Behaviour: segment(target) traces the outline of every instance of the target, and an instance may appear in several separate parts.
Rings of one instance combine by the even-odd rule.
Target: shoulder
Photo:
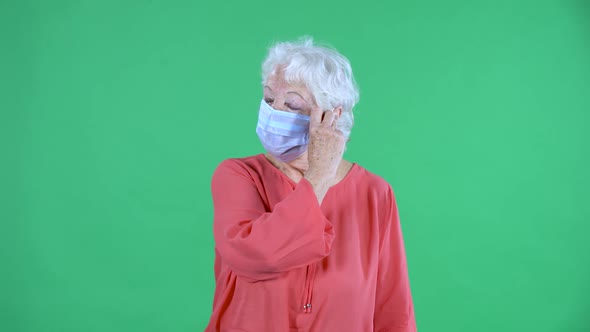
[[[363,196],[367,198],[367,203],[374,207],[385,217],[387,214],[396,213],[397,205],[393,187],[389,182],[382,177],[355,163],[355,173],[352,182],[355,190],[359,196]]]
[[[223,160],[216,166],[212,176],[212,181],[213,183],[221,181],[226,182],[230,182],[241,179],[250,182],[254,182],[261,177],[261,175],[268,166],[262,158],[266,158],[261,154],[255,155],[246,157],[228,158]]]
[[[262,159],[263,155],[259,154],[257,155],[242,157],[228,158],[223,160],[217,165],[215,169],[215,173],[229,171],[235,171],[240,172],[252,170],[261,169],[265,166]]]
[[[357,164],[354,166],[357,168],[356,185],[360,190],[361,193],[368,196],[368,205],[369,205],[376,209],[379,221],[380,228],[385,228],[389,227],[394,223],[398,222],[398,210],[394,191],[392,185],[382,177],[372,172]]]
[[[385,196],[389,195],[393,193],[393,188],[383,177],[372,172],[355,162],[353,169],[354,173],[353,181],[354,180],[356,186],[362,189],[372,193]]]

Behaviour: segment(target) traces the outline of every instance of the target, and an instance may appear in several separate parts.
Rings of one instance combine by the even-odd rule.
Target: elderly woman
[[[264,97],[260,105],[256,131],[267,153],[243,158],[227,159],[218,166],[212,177],[212,193],[214,205],[214,236],[216,244],[215,274],[216,282],[212,316],[206,331],[241,331],[258,332],[319,331],[323,332],[416,331],[415,321],[403,240],[394,193],[386,181],[355,163],[342,159],[353,122],[353,108],[358,100],[358,92],[348,60],[334,50],[315,45],[310,38],[291,43],[279,43],[271,47],[262,67]]]

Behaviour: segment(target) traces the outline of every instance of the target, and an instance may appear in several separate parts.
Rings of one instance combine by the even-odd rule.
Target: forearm
[[[329,254],[334,234],[332,225],[324,216],[319,205],[315,200],[312,185],[308,181],[302,180],[294,191],[274,206],[271,212],[252,206],[236,207],[237,203],[227,191],[214,192],[215,217],[214,228],[216,246],[222,257],[235,272],[243,276],[257,280],[269,279],[280,273],[320,260]]]

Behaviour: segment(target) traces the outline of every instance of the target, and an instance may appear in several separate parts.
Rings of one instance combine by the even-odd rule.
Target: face
[[[312,108],[316,106],[312,96],[308,89],[302,85],[292,85],[285,81],[282,70],[277,70],[275,75],[270,75],[267,79],[264,88],[264,100],[272,107],[277,110],[297,113],[299,114],[310,115]]]

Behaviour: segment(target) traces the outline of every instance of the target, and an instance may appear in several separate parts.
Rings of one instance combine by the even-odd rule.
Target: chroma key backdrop
[[[224,159],[264,152],[255,131],[262,90],[260,72],[265,52],[272,43],[311,35],[318,42],[330,45],[349,58],[360,89],[360,101],[355,110],[355,123],[345,157],[386,179],[395,190],[405,242],[419,332],[590,332],[590,2],[585,0],[310,1],[90,0],[1,0],[0,9],[0,332],[142,332],[203,331],[209,319],[214,291],[211,180],[212,171]]]

